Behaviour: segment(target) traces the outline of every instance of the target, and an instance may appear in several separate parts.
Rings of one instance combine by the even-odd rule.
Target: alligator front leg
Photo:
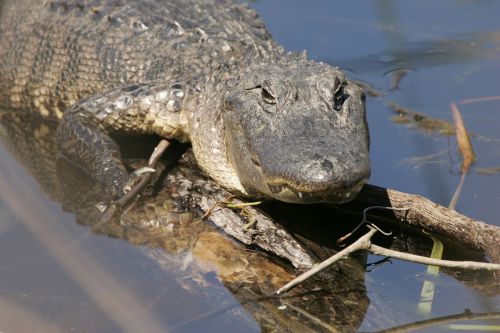
[[[122,196],[125,192],[125,187],[130,183],[130,177],[122,161],[119,148],[110,135],[114,133],[133,134],[156,134],[164,138],[188,141],[188,112],[182,108],[185,92],[184,86],[178,83],[169,85],[157,83],[144,84],[119,87],[103,93],[91,96],[76,103],[64,115],[57,134],[57,144],[60,157],[65,159],[79,166],[92,175],[99,182],[105,185],[112,196],[116,198]]]

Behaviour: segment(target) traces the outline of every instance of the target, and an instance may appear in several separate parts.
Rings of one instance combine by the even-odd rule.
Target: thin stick
[[[417,330],[422,330],[427,328],[450,323],[457,321],[470,320],[488,320],[500,318],[500,312],[478,313],[474,313],[467,309],[465,312],[459,314],[451,315],[429,319],[424,320],[398,326],[374,332],[372,333],[400,333],[409,332]]]
[[[204,220],[207,217],[212,213],[214,209],[222,205],[227,204],[228,204],[229,200],[230,200],[236,197],[236,195],[230,195],[228,196],[222,200],[218,201],[209,208],[199,220],[200,221]]]
[[[276,294],[280,294],[287,291],[343,258],[354,252],[361,250],[366,250],[374,254],[395,258],[412,262],[443,267],[468,269],[473,270],[500,270],[500,264],[487,263],[467,261],[453,261],[430,258],[401,252],[384,248],[371,243],[371,239],[377,230],[371,226],[367,227],[371,230],[361,237],[348,247],[295,278],[284,286],[276,291]]]
[[[350,245],[341,251],[307,271],[297,277],[291,281],[281,288],[276,291],[276,294],[280,294],[289,290],[295,286],[301,283],[310,277],[316,274],[344,257],[348,256],[351,253],[360,250],[369,248],[371,238],[376,231],[377,230],[369,226],[370,231]]]
[[[261,201],[257,201],[255,202],[246,202],[234,204],[230,203],[226,204],[226,207],[229,208],[241,208],[251,206],[256,206],[261,204],[263,202]]]
[[[366,208],[363,211],[363,215],[362,220],[352,231],[345,235],[339,238],[336,242],[338,246],[339,246],[343,245],[341,243],[343,242],[353,234],[362,226],[368,222],[367,218],[367,214],[369,210],[379,209],[383,210],[402,211],[407,211],[410,209],[405,207],[399,208],[390,207],[382,206],[371,206]],[[390,235],[390,232],[389,234],[385,233],[377,227],[373,226],[380,232],[386,235]]]
[[[485,263],[481,262],[467,261],[453,261],[447,260],[437,259],[416,255],[410,254],[388,249],[372,244],[371,244],[367,250],[372,253],[378,255],[384,256],[388,256],[394,258],[421,264],[452,268],[459,268],[473,270],[500,270],[500,264]]]
[[[316,316],[315,316],[308,312],[296,306],[295,306],[289,302],[285,301],[281,301],[281,303],[285,305],[295,311],[304,316],[313,322],[320,326],[324,328],[329,332],[339,332],[339,330],[335,327],[327,323]]]
[[[500,96],[484,96],[486,97],[481,97],[466,99],[459,101],[458,104],[463,104],[461,105],[468,104],[469,104],[481,102],[493,101],[500,100]]]
[[[471,219],[457,212],[437,204],[421,196],[406,193],[373,185],[366,185],[353,203],[346,206],[355,209],[362,209],[366,207],[379,205],[390,206],[397,208],[406,207],[410,209],[407,211],[394,211],[392,220],[384,220],[391,224],[414,228],[417,230],[425,230],[442,240],[446,240],[451,241],[471,250],[483,252],[491,258],[491,262],[500,263],[500,227],[487,224],[483,222]]]

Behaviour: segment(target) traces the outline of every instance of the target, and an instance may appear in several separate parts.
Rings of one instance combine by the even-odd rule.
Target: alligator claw
[[[156,169],[146,166],[147,167],[142,167],[136,170],[132,173],[130,174],[130,178],[123,188],[123,193],[125,194],[129,192],[137,182],[137,178],[138,180],[142,175],[156,172]]]
[[[140,194],[142,190],[146,187],[152,178],[152,173],[156,171],[154,168],[158,161],[161,156],[168,147],[169,143],[167,140],[163,139],[156,147],[149,160],[148,166],[144,167],[138,169],[132,173],[130,178],[127,182],[123,189],[124,195],[116,202],[116,206],[120,209],[128,205],[133,199],[136,195]]]
[[[156,172],[156,169],[146,166],[147,167],[142,167],[134,171],[131,175],[131,176],[135,178],[147,173],[152,173]]]

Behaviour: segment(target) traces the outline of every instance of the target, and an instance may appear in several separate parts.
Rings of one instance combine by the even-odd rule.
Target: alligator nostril
[[[250,157],[250,159],[255,166],[259,168],[261,168],[261,164],[260,163],[256,158]]]

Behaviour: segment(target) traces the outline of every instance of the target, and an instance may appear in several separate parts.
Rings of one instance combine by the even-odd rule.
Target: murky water
[[[368,83],[381,92],[382,96],[368,98],[368,115],[371,133],[372,184],[421,195],[447,206],[459,181],[460,158],[454,138],[392,121],[393,112],[387,105],[392,102],[438,119],[452,121],[449,103],[479,97],[500,95],[500,25],[498,18],[500,3],[492,1],[373,1],[369,2],[264,0],[250,3],[262,16],[275,39],[291,50],[307,49],[310,58],[340,66],[350,72],[350,76]],[[127,332],[165,330],[186,322],[176,330],[186,332],[259,331],[255,308],[239,307],[200,318],[221,306],[238,302],[236,283],[228,278],[240,263],[232,263],[233,270],[220,282],[210,267],[198,274],[186,268],[193,259],[186,245],[165,246],[169,251],[131,244],[135,242],[90,233],[90,227],[75,224],[75,216],[66,212],[49,198],[27,172],[0,146],[0,331],[13,332],[33,331],[34,326],[41,332]],[[360,331],[374,331],[426,319],[462,313],[467,309],[475,313],[500,312],[500,297],[486,295],[444,273],[433,279],[436,287],[430,315],[417,311],[423,282],[427,279],[424,266],[394,260],[363,276],[367,292],[359,301],[362,316],[351,318]],[[475,133],[472,141],[478,159],[467,178],[456,210],[476,219],[499,226],[500,173],[484,175],[485,168],[500,167],[499,100],[459,105],[468,129]],[[498,318],[488,320],[455,322],[427,328],[428,332],[445,331],[451,328],[473,331],[473,325],[500,325]],[[396,88],[393,80],[395,70],[408,70]],[[194,252],[196,258],[216,266],[208,254]],[[213,242],[213,232],[203,229],[202,241]],[[237,253],[239,247],[228,244],[228,253]],[[380,259],[369,255],[368,263]],[[494,326],[481,326],[493,330]]]

